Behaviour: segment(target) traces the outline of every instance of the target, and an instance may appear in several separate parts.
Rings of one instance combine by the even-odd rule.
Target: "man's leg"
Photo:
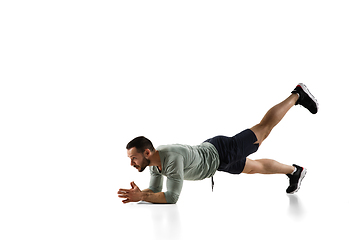
[[[299,83],[288,98],[282,102],[276,105],[267,112],[261,122],[250,129],[255,133],[258,140],[256,143],[259,143],[259,147],[263,141],[267,138],[271,131],[281,120],[290,109],[293,106],[298,104],[304,107],[309,110],[312,114],[316,114],[318,112],[319,104],[315,98],[310,92],[304,83]]]
[[[259,143],[259,147],[263,141],[267,138],[271,131],[282,119],[285,115],[290,109],[292,107],[293,107],[299,98],[299,94],[293,93],[287,99],[271,108],[265,115],[259,124],[255,125],[254,127],[250,128],[255,134],[258,140],[256,143]]]
[[[293,173],[295,169],[294,166],[283,164],[271,159],[266,159],[252,160],[248,158],[247,157],[243,173],[252,174],[258,173],[263,174],[289,174]]]
[[[256,143],[259,143],[259,147],[263,141],[267,138],[271,131],[282,119],[292,106],[294,106],[298,99],[299,99],[299,95],[294,93],[289,96],[289,97],[280,103],[271,108],[265,115],[259,124],[255,125],[254,127],[250,128],[255,134],[258,140]],[[291,173],[296,169],[292,166],[283,164],[271,159],[266,159],[252,160],[247,157],[243,173],[251,174],[255,173],[268,174],[289,174]]]
[[[307,170],[301,166],[295,165],[291,166],[280,163],[274,160],[268,159],[250,160],[252,159],[247,158],[243,173],[252,174],[256,173],[265,174],[286,174],[289,178],[289,186],[286,190],[287,193],[292,194],[298,191],[300,187],[302,181],[306,174]]]
[[[296,86],[292,93],[287,99],[271,108],[264,116],[260,123],[251,128],[257,138],[259,146],[267,138],[271,131],[282,119],[292,106],[299,104],[308,109],[312,114],[316,114],[318,111],[319,105],[317,101],[306,86],[302,82]],[[305,168],[294,164],[293,166],[286,165],[270,159],[266,159],[252,160],[247,158],[243,172],[250,174],[254,173],[271,174],[281,173],[289,176],[290,184],[286,191],[288,193],[294,193],[299,190],[302,179],[304,178],[307,171]]]
[[[293,93],[286,99],[280,103],[271,108],[265,115],[259,124],[255,125],[254,127],[250,128],[255,134],[258,140],[256,143],[259,143],[259,145],[266,139],[272,130],[282,119],[285,115],[295,104],[299,98],[298,94]],[[254,174],[252,173],[271,174],[289,174],[291,173],[296,169],[292,166],[283,164],[271,159],[266,159],[252,160],[247,157],[243,173]]]

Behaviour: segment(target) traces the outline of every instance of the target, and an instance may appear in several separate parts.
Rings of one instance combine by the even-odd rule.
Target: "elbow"
[[[165,195],[166,203],[171,204],[176,204],[178,200],[180,195],[173,192],[170,192],[168,191],[164,193]]]

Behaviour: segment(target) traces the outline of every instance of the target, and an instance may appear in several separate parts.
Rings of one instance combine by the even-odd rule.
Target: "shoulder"
[[[157,150],[159,153],[161,160],[163,168],[163,172],[168,172],[173,170],[174,169],[178,169],[182,167],[186,155],[183,150],[182,150],[180,145],[175,144],[173,145],[163,145],[158,147]]]
[[[158,151],[161,152],[169,154],[175,154],[184,155],[188,150],[189,152],[189,146],[180,144],[174,144],[170,145],[162,145],[157,148]]]

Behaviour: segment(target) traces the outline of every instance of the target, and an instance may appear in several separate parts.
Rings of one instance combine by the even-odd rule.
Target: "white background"
[[[227,239],[275,237],[279,239],[326,238],[358,239],[359,194],[359,157],[358,150],[359,122],[358,99],[360,72],[360,7],[358,1],[99,1],[72,1],[1,1],[0,6],[0,202],[0,239],[198,239]],[[134,137],[143,135],[152,140],[155,146],[174,143],[196,145],[208,138],[221,134],[231,136],[258,123],[269,108],[286,98],[298,82],[304,82],[321,104],[317,116],[298,106],[294,107],[251,158],[272,158],[288,164],[296,163],[307,168],[308,173],[298,194],[291,196],[284,194],[289,181],[285,176],[233,175],[218,172],[215,176],[215,191],[211,193],[210,180],[186,182],[177,205],[122,204],[116,193],[119,187],[128,188],[133,180],[143,189],[147,187],[149,178],[148,169],[141,174],[132,168],[124,146]]]

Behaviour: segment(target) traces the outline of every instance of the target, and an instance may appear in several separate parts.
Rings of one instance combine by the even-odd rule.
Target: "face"
[[[135,147],[134,147],[128,150],[127,151],[128,156],[131,160],[131,166],[135,167],[140,172],[142,172],[150,163],[150,161],[145,157],[148,157],[150,153],[150,150],[146,149],[144,153],[139,153]]]

